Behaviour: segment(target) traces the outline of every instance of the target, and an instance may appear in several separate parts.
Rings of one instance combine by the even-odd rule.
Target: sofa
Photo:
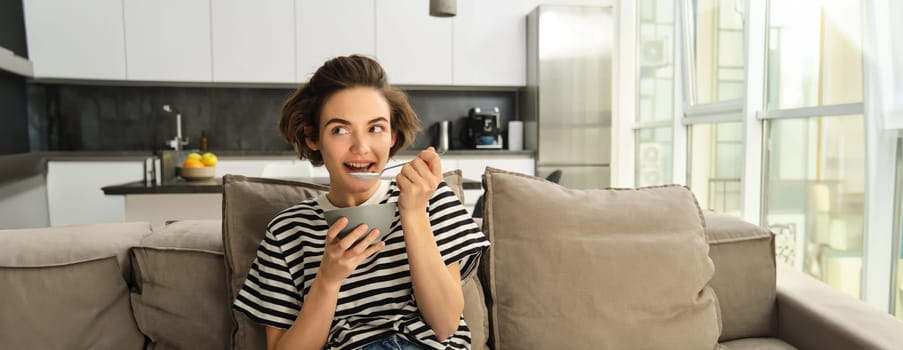
[[[465,279],[465,319],[471,328],[473,349],[815,349],[903,349],[903,323],[802,273],[775,263],[773,234],[762,228],[723,214],[701,211],[688,188],[677,185],[636,189],[572,190],[534,177],[488,168],[482,179],[485,187],[482,227],[494,246],[483,255],[478,273]],[[262,329],[229,307],[246,274],[267,221],[278,211],[298,201],[321,193],[326,187],[298,182],[227,175],[224,179],[223,220],[183,220],[155,230],[147,223],[114,223],[0,231],[0,349],[265,349]],[[446,172],[445,181],[462,197],[460,171]]]

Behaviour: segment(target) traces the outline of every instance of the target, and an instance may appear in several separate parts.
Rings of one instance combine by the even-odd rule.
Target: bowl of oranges
[[[192,152],[187,155],[185,159],[177,170],[181,177],[188,181],[200,181],[212,179],[215,175],[215,167],[218,160],[215,154],[208,152],[201,154],[196,152]]]

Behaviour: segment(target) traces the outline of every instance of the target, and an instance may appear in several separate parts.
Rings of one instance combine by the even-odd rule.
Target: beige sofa
[[[483,258],[480,275],[465,282],[465,317],[472,330],[474,348],[519,349],[721,348],[734,349],[895,349],[903,348],[903,323],[794,270],[774,267],[773,236],[764,229],[715,212],[701,214],[687,189],[677,186],[630,190],[573,191],[535,178],[489,169],[483,180],[487,188],[483,226],[494,246]],[[0,231],[0,349],[263,349],[262,330],[228,307],[241,282],[268,218],[283,207],[324,190],[319,186],[285,181],[226,176],[224,199],[224,220],[175,222],[156,232],[146,223],[104,224]],[[446,173],[446,182],[460,189],[460,172]]]

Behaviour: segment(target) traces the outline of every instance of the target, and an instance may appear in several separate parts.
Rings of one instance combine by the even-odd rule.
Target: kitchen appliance
[[[480,149],[502,149],[502,139],[500,127],[499,107],[494,107],[488,110],[484,110],[478,107],[474,107],[469,110],[467,120],[467,124],[464,131],[463,143],[471,148]]]
[[[612,64],[614,36],[612,6],[553,6],[541,5],[527,15],[527,83],[521,103],[520,114],[524,123],[524,149],[536,150],[536,176],[547,177],[556,170],[561,170],[562,176],[559,182],[565,187],[579,189],[604,188],[610,185],[612,98]]]

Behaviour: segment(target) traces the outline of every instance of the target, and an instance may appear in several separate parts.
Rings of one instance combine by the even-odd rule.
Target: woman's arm
[[[411,272],[413,288],[418,307],[425,320],[433,330],[439,340],[443,341],[457,331],[464,306],[463,290],[461,285],[460,268],[458,262],[446,266],[442,258],[432,232],[427,215],[422,209],[419,213],[402,214],[402,223],[405,233],[405,240]]]
[[[368,229],[364,224],[358,227],[341,240],[336,237],[349,221],[343,217],[328,229],[323,260],[304,303],[295,321],[290,328],[286,330],[270,327],[266,327],[267,350],[297,349],[322,349],[327,341],[331,325],[335,315],[340,287],[349,274],[354,271],[360,262],[385,246],[384,242],[370,245],[378,236],[378,230],[374,230],[358,244],[354,244],[357,238],[365,234]]]
[[[430,148],[421,153],[402,169],[396,180],[400,190],[399,209],[411,273],[413,290],[421,313],[436,335],[439,340],[443,341],[457,331],[464,305],[463,293],[460,278],[460,265],[456,263],[446,266],[434,237],[426,209],[429,200],[441,181],[441,165],[439,156]]]

